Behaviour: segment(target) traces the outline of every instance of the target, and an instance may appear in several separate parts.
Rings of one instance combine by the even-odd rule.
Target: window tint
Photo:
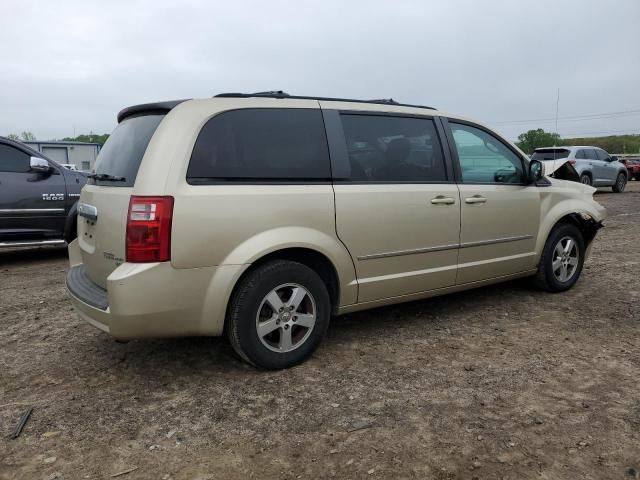
[[[126,119],[120,123],[109,137],[96,159],[95,174],[106,174],[119,177],[124,177],[125,181],[112,182],[95,180],[96,184],[105,186],[118,187],[128,187],[133,186],[144,154],[152,136],[162,119],[165,115],[145,115]]]
[[[494,136],[482,130],[471,126],[450,122],[462,172],[462,181],[468,183],[506,183],[515,184],[522,183],[524,170],[521,159],[504,144]]]
[[[390,116],[343,114],[341,118],[346,140],[351,170],[351,180],[356,181],[387,182],[393,181],[416,182],[436,182],[447,181],[442,150],[433,121],[429,119]]]
[[[584,151],[586,156],[586,159],[595,160],[597,159],[597,157],[594,149],[586,149],[582,151]]]
[[[565,149],[538,149],[532,154],[531,159],[534,160],[554,160],[566,158],[569,156],[569,150]]]
[[[25,173],[30,171],[30,156],[14,147],[0,143],[0,171],[7,172]]]
[[[600,160],[608,160],[609,156],[606,152],[600,149],[596,149],[595,151],[597,156],[597,159]]]
[[[575,158],[578,159],[586,159],[587,157],[585,150],[580,150],[576,153]]]
[[[214,117],[207,122],[201,131],[195,144],[187,174],[187,178],[192,182],[199,183],[217,179],[222,180],[258,179],[301,180],[329,180],[331,176],[328,149],[321,110],[303,109],[243,109],[223,113]]]

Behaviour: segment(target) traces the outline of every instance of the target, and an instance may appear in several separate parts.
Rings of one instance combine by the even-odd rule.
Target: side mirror
[[[30,157],[30,167],[31,171],[42,173],[51,173],[51,168],[48,162],[42,158],[36,157]]]
[[[610,156],[609,159],[610,162],[618,161],[619,160],[617,156]]]
[[[537,160],[532,160],[529,164],[529,171],[528,173],[530,182],[533,183],[543,178],[545,174],[545,166],[541,161]]]

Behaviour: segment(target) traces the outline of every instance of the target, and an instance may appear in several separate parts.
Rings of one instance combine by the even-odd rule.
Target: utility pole
[[[558,87],[557,92],[556,110],[555,123],[555,133],[558,134],[558,123],[559,103],[559,94],[560,90]]]

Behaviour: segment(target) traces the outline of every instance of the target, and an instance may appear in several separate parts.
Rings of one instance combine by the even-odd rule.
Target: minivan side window
[[[30,170],[30,157],[29,155],[14,147],[4,144],[0,144],[0,171],[4,172],[21,173],[28,173]]]
[[[200,131],[193,150],[187,173],[187,181],[192,184],[203,184],[220,181],[260,181],[264,180],[293,181],[326,181],[331,179],[330,163],[327,143],[321,111],[314,109],[282,109],[242,109],[225,112],[211,118]]]
[[[349,180],[356,182],[443,182],[447,180],[443,153],[440,141],[432,119],[413,117],[356,114],[342,114],[341,119],[346,141],[351,172]]]
[[[598,149],[595,150],[597,157],[597,159],[600,160],[605,161],[609,159],[609,156],[604,150]]]
[[[587,157],[585,150],[580,150],[576,153],[575,158],[578,159],[586,159]]]
[[[524,177],[524,169],[522,159],[497,138],[481,129],[468,125],[449,121],[451,127],[460,165],[463,183],[488,183],[511,184],[522,184]]]

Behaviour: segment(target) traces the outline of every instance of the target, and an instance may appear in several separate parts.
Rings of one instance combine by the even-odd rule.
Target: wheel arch
[[[341,297],[340,286],[340,279],[336,267],[329,257],[315,249],[304,247],[288,247],[272,251],[262,256],[253,262],[243,272],[236,281],[233,287],[231,296],[243,279],[251,272],[260,266],[275,260],[286,260],[296,262],[304,265],[315,271],[323,281],[327,287],[332,306],[332,310],[335,314],[340,304]]]
[[[540,258],[545,245],[552,231],[560,224],[567,223],[575,225],[582,232],[587,252],[597,232],[602,226],[602,222],[597,220],[595,215],[587,211],[579,209],[571,211],[565,211],[554,216],[552,220],[546,223],[546,227],[538,238],[536,249],[538,262]]]
[[[208,287],[202,314],[202,322],[208,324],[208,328],[214,335],[223,333],[229,302],[240,281],[257,266],[274,259],[287,259],[304,264],[316,271],[326,284],[331,298],[333,312],[337,313],[338,307],[356,303],[358,286],[353,262],[349,253],[341,242],[337,238],[313,229],[297,227],[285,227],[263,232],[244,241],[229,253],[216,269]]]
[[[585,243],[585,247],[588,247],[595,237],[596,234],[601,225],[592,217],[585,213],[575,213],[570,213],[560,218],[553,226],[549,233],[558,225],[564,223],[569,223],[575,225],[582,232]]]

